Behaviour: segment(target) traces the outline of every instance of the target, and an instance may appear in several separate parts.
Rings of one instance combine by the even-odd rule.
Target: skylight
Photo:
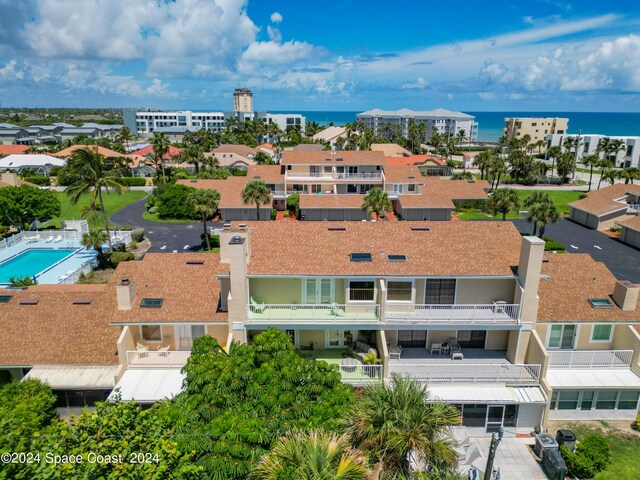
[[[350,258],[351,262],[368,262],[372,261],[372,257],[371,253],[363,252],[359,253],[352,253],[350,254]]]
[[[7,303],[12,299],[12,295],[0,295],[0,303]]]
[[[140,304],[140,307],[145,308],[159,308],[161,307],[163,303],[163,299],[161,298],[143,298]]]
[[[406,255],[402,254],[389,254],[391,255],[387,255],[387,257],[388,261],[401,262],[407,261],[407,259]]]
[[[592,298],[588,300],[592,307],[592,308],[601,309],[606,309],[613,308],[614,306],[612,302],[607,298]]]

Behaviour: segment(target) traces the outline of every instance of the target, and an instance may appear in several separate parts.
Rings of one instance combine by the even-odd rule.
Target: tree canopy
[[[36,221],[46,222],[61,214],[61,203],[56,191],[44,190],[26,185],[21,185],[16,187],[8,187],[0,189],[0,225],[10,226],[13,225],[23,229]]]

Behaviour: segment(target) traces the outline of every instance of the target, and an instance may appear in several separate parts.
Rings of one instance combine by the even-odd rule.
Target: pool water
[[[9,277],[22,277],[27,275],[32,277],[48,269],[61,260],[77,251],[77,249],[28,249],[12,258],[0,264],[0,284],[5,284],[9,283]]]

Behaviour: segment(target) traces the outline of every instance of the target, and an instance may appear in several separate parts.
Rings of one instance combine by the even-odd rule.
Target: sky
[[[640,111],[640,2],[636,0],[522,0],[456,1],[437,0],[335,0],[331,2],[279,0],[0,0],[0,106],[5,107],[133,107],[231,110],[233,90],[238,86],[253,89],[256,110],[350,110],[409,108],[419,110],[442,108],[475,111]]]

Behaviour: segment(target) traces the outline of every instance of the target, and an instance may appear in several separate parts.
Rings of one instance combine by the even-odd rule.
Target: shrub
[[[587,194],[585,193],[583,193],[579,195],[579,199],[583,199],[587,197]]]
[[[138,247],[138,243],[135,241],[133,241],[129,243],[128,248],[134,250],[132,249],[136,249]]]
[[[120,183],[126,186],[145,186],[146,184],[146,179],[142,177],[120,177],[118,180]]]
[[[130,231],[134,230],[134,226],[124,225],[122,226],[118,226],[117,229],[120,230],[126,231]]]
[[[182,185],[172,184],[174,185],[168,185],[159,193],[157,201],[157,213],[160,218],[165,219],[169,218],[176,219],[192,219],[196,220],[200,218],[191,205],[186,200],[189,194],[193,192],[193,188]]]
[[[140,242],[143,241],[145,232],[143,228],[137,228],[132,231],[131,236],[132,240],[136,242]]]
[[[616,233],[620,233],[622,229],[622,227],[618,224],[616,223],[615,225],[610,227],[609,230],[611,232]]]
[[[284,219],[285,218],[289,218],[290,216],[290,212],[289,210],[285,210],[283,214]]]
[[[0,370],[0,387],[10,382],[12,377],[11,376],[10,372],[6,370]]]
[[[115,251],[117,252],[113,252],[108,256],[111,264],[115,269],[120,262],[130,261],[135,258],[134,254],[130,252],[123,252]]]
[[[556,241],[549,237],[542,237],[545,242],[545,251],[565,251],[565,245],[561,243]]]
[[[23,175],[22,180],[32,183],[39,186],[50,186],[51,184],[49,177],[48,177],[44,175],[33,175],[31,176],[24,176]]]
[[[220,237],[217,235],[210,235],[209,237],[209,241],[211,249],[219,248],[220,246]],[[205,234],[201,232],[200,237],[203,250],[206,250]]]
[[[274,209],[272,209],[271,214],[271,220],[276,220],[277,215],[277,211]]]
[[[631,424],[631,428],[636,431],[640,431],[640,414],[638,414],[635,419],[633,423]]]
[[[610,459],[610,448],[605,438],[598,434],[588,434],[582,441],[578,443],[574,452],[569,451],[565,446],[560,447],[560,451],[571,473],[578,478],[592,478],[598,473],[605,469]]]
[[[247,174],[247,172],[248,171],[237,168],[233,168],[229,169],[229,171],[232,176],[246,176]]]
[[[10,287],[26,287],[38,284],[37,283],[37,280],[29,275],[25,275],[23,276],[10,276],[9,279]]]

